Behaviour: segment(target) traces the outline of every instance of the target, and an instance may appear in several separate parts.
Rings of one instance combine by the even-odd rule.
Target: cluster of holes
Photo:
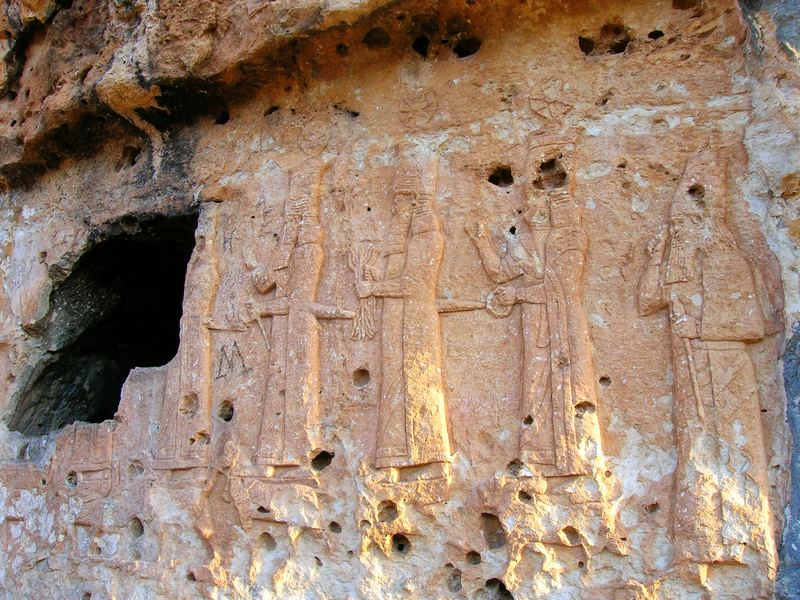
[[[479,51],[482,44],[481,40],[468,32],[469,27],[467,21],[459,17],[454,17],[448,20],[442,33],[440,25],[435,15],[413,15],[408,33],[412,36],[411,49],[421,57],[427,58],[431,55],[432,44],[437,43],[445,47],[451,47],[452,51],[458,58],[462,59],[473,55]],[[379,49],[391,46],[392,40],[391,35],[382,27],[375,27],[367,31],[361,41],[364,45],[372,49]],[[348,55],[349,49],[345,43],[339,43],[336,48],[337,54],[343,57]],[[397,15],[397,21],[406,21],[406,15]]]
[[[599,34],[596,38],[581,35],[578,39],[578,44],[580,49],[585,55],[590,56],[609,54],[620,54],[625,52],[632,39],[630,30],[622,25],[610,23],[601,27]]]

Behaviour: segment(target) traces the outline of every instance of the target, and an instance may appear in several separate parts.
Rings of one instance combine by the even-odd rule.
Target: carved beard
[[[696,271],[695,258],[698,247],[693,235],[683,232],[677,235],[673,235],[670,246],[670,254],[667,268],[666,279],[666,283],[679,283],[693,280],[696,276]]]

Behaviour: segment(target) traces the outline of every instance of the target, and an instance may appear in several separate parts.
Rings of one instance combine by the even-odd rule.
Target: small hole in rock
[[[329,530],[334,533],[337,534],[341,533],[342,529],[340,524],[334,521],[331,521],[328,526]]]
[[[349,557],[355,556],[353,555],[355,554],[353,550],[350,550],[346,552]]]
[[[688,192],[692,199],[698,201],[704,199],[705,191],[703,186],[698,184],[693,186],[689,188]]]
[[[276,547],[276,543],[274,538],[269,532],[264,532],[259,536],[258,543],[259,547],[264,549],[268,551],[273,551]]]
[[[517,227],[513,226],[509,228],[509,233],[513,235],[516,235],[516,228]]]
[[[586,55],[591,54],[595,48],[596,44],[591,38],[580,36],[578,39],[579,46],[581,51]]]
[[[601,376],[599,380],[600,385],[607,387],[611,385],[611,379],[607,376]]]
[[[256,510],[257,513],[264,515],[265,514],[267,514],[271,511],[263,506],[258,506]]]
[[[353,372],[353,383],[356,387],[360,388],[364,388],[369,384],[370,380],[370,372],[366,369],[358,369]]]
[[[132,536],[137,539],[142,537],[144,534],[144,526],[141,520],[137,517],[133,517],[130,522],[129,525]]]
[[[134,477],[137,477],[143,474],[144,468],[141,462],[136,460],[129,465],[128,470],[129,474]]]
[[[339,43],[336,47],[336,51],[340,56],[344,57],[348,55],[349,51],[349,49],[347,45],[343,43]]]
[[[608,478],[609,476],[610,478],[612,474],[611,471],[607,470],[604,472],[604,476]]]
[[[67,486],[74,489],[77,485],[78,479],[76,471],[70,471],[66,477],[65,481]]]
[[[316,471],[321,471],[328,467],[331,463],[332,459],[334,458],[335,454],[330,452],[324,451],[320,451],[311,461],[311,467]]]
[[[578,561],[578,568],[582,569],[586,566],[585,565],[584,561]]]
[[[458,42],[456,46],[453,48],[453,52],[460,58],[464,58],[472,55],[478,52],[482,44],[480,40],[476,38],[468,38]]]
[[[188,571],[186,575],[186,580],[188,581],[195,582],[196,580],[196,578],[194,574],[190,571]]]
[[[272,105],[265,113],[264,112],[265,116],[271,115],[278,111],[280,107],[276,105]]]
[[[481,554],[475,551],[469,551],[466,556],[466,562],[470,565],[479,565],[481,562]]]
[[[376,48],[388,47],[391,43],[391,39],[388,33],[383,28],[377,27],[367,32],[361,42],[369,47]]]
[[[386,523],[396,520],[399,514],[397,505],[392,500],[385,500],[380,503],[377,510],[378,514],[378,521]]]
[[[761,413],[766,413],[769,411],[766,409],[761,409]]]
[[[222,111],[218,116],[215,122],[216,124],[220,124],[220,125],[224,124],[228,122],[230,118],[230,113],[226,111]]]
[[[624,52],[631,40],[631,38],[627,30],[620,25],[612,24],[606,24],[601,29],[600,33],[603,45],[608,47],[607,53],[618,54]]]
[[[571,526],[568,526],[561,530],[568,542],[570,546],[578,545],[580,538],[579,534],[575,528]]]
[[[419,35],[412,43],[412,49],[423,57],[427,57],[430,41],[428,37],[423,35]]]
[[[454,569],[448,577],[447,582],[447,586],[449,591],[453,593],[457,593],[461,591],[463,587],[462,580],[462,572],[458,569]]]
[[[320,558],[315,556],[314,558],[317,566],[322,566],[323,564]]]
[[[485,540],[489,549],[497,549],[506,545],[506,535],[501,522],[497,516],[490,513],[481,513],[481,529]]]
[[[686,10],[698,7],[701,4],[702,0],[673,0],[672,5],[673,8],[679,10]]]
[[[488,593],[488,597],[494,600],[513,600],[513,596],[507,589],[504,583],[500,579],[494,578],[486,581],[485,589]]]
[[[663,32],[659,30],[652,30],[648,35],[649,38],[655,40],[660,38],[664,36]]]
[[[407,537],[401,534],[394,534],[392,537],[392,551],[400,555],[405,555],[410,551],[411,547],[410,543]]]
[[[660,509],[660,505],[656,502],[657,503],[652,503],[646,506],[645,508],[645,512],[649,514],[652,514],[656,512]]]
[[[506,468],[509,473],[516,477],[518,477],[522,471],[524,467],[524,465],[520,459],[514,459],[507,464]]]
[[[530,415],[528,415],[524,418],[523,423],[524,425],[528,426],[532,424],[533,424],[533,417]]]
[[[234,407],[231,401],[226,400],[221,404],[219,408],[218,415],[221,420],[225,422],[230,422],[234,415]]]
[[[528,503],[532,502],[533,500],[532,496],[527,492],[523,490],[522,490],[518,492],[518,497],[521,502]]]
[[[498,187],[505,188],[511,186],[514,181],[513,175],[511,169],[508,167],[498,167],[488,176],[488,182]]]
[[[565,187],[567,183],[567,173],[557,156],[544,161],[540,164],[538,177],[533,182],[534,187],[538,189],[555,189]]]

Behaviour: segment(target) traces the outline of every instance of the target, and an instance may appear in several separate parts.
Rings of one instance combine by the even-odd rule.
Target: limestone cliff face
[[[464,598],[791,599],[797,587],[797,502],[791,500],[792,427],[796,425],[800,166],[798,7],[791,1],[549,1],[212,0],[8,1],[3,8],[0,47],[0,280],[0,598]]]

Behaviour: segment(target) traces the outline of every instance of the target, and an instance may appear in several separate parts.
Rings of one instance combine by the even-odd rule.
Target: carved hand
[[[673,317],[673,328],[675,332],[679,337],[689,339],[694,339],[699,337],[699,325],[698,321],[689,315],[685,314]]]
[[[496,292],[495,292],[499,303],[503,306],[511,306],[516,303],[517,295],[515,286],[501,286],[497,288]]]
[[[482,222],[474,222],[476,223],[471,223],[465,226],[465,229],[469,236],[476,245],[479,245],[488,239],[488,235],[486,225]]]
[[[255,287],[260,293],[265,294],[271,291],[275,286],[275,280],[271,270],[268,270],[262,267],[258,267],[251,272],[251,276]]]
[[[374,285],[370,282],[362,281],[358,281],[356,288],[356,295],[359,299],[363,299],[368,297],[374,295]]]
[[[663,228],[659,233],[650,240],[647,247],[647,252],[651,259],[656,259],[660,262],[666,247],[668,228]]]

